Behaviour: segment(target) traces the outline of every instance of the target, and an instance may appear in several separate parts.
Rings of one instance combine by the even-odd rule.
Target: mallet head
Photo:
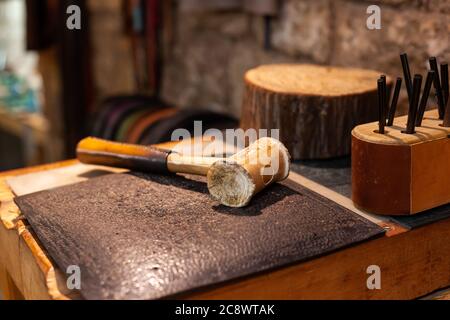
[[[284,180],[288,177],[290,168],[290,156],[285,146],[278,140],[271,138],[261,138],[232,157],[215,162],[210,168],[207,175],[208,188],[211,195],[218,201],[226,206],[235,207],[242,207],[247,205],[254,195],[272,183]]]

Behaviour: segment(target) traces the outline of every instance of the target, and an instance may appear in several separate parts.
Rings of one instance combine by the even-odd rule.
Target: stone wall
[[[91,39],[93,78],[95,95],[98,101],[108,96],[133,92],[136,90],[135,85],[131,42],[125,31],[124,21],[122,13],[123,8],[122,4],[122,0],[87,0],[90,17],[90,35]]]
[[[450,0],[424,0],[420,1],[406,0],[360,1],[354,0],[283,0],[281,4],[280,14],[272,21],[272,50],[266,51],[263,47],[263,19],[259,17],[240,12],[184,12],[176,9],[173,26],[174,30],[171,45],[166,48],[163,78],[163,97],[175,104],[186,106],[207,106],[216,110],[220,110],[239,116],[241,104],[244,72],[248,69],[264,63],[286,62],[313,63],[369,68],[379,70],[394,76],[402,75],[399,53],[405,51],[409,54],[412,71],[425,74],[428,56],[436,55],[442,60],[450,61]],[[366,26],[367,8],[371,3],[381,6],[382,24],[381,30],[368,30]],[[406,101],[404,92],[400,103],[404,106]]]
[[[450,0],[281,0],[279,13],[272,23],[272,50],[264,50],[263,18],[239,11],[226,11],[186,12],[174,6],[165,21],[162,97],[170,102],[183,107],[196,106],[220,110],[239,117],[243,90],[243,74],[249,69],[261,64],[283,62],[315,63],[376,69],[394,76],[402,75],[399,53],[405,51],[409,54],[412,71],[425,74],[428,56],[435,55],[442,60],[450,61]],[[91,15],[94,77],[99,98],[113,94],[136,91],[132,63],[131,44],[123,31],[122,0],[89,0]],[[367,8],[371,3],[381,6],[382,30],[368,30],[366,26]],[[404,108],[406,100],[403,92],[400,103]]]

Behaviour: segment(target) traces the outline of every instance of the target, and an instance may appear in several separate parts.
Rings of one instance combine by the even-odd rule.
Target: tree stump
[[[277,65],[264,65],[247,72],[245,76],[246,91],[244,97],[242,111],[241,126],[244,130],[251,129],[280,129],[279,138],[285,144],[294,160],[307,159],[322,159],[343,156],[350,154],[351,146],[351,131],[357,125],[378,120],[377,80],[380,76],[381,72],[369,70],[294,64],[279,64]],[[387,81],[389,92],[392,86],[392,79],[388,77]]]

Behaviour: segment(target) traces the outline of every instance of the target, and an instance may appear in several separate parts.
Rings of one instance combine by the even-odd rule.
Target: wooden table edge
[[[413,230],[407,230],[381,217],[379,224],[389,229],[385,236],[325,255],[314,259],[239,279],[178,295],[179,299],[415,299],[450,285],[450,242],[446,241],[450,235],[450,219],[439,222]],[[55,267],[40,244],[24,221],[18,220],[13,228],[9,225],[0,225],[0,240],[13,237],[34,259],[25,263],[35,263],[24,271],[20,268],[24,254],[19,251],[11,260],[15,260],[19,265],[20,273],[14,272],[13,265],[5,265],[15,283],[26,299],[43,298],[62,300],[80,297],[77,293],[71,294],[65,287],[65,279],[60,270]],[[58,163],[0,173],[0,185],[8,177],[67,166],[77,163],[76,159]],[[384,286],[381,290],[371,290],[367,288],[368,266],[380,264]],[[23,284],[35,271],[40,272],[46,287],[46,293],[23,292]],[[341,197],[325,187],[318,187],[315,183],[296,174],[291,174],[290,179],[302,184],[306,183],[320,193],[332,193],[332,197]],[[14,194],[10,191],[9,203],[5,197],[5,190],[1,190],[0,217],[4,206],[5,201],[11,205]],[[342,196],[343,206],[348,208],[352,204]],[[0,243],[3,255],[5,243]],[[383,270],[389,272],[383,276]],[[412,267],[416,272],[409,272]]]

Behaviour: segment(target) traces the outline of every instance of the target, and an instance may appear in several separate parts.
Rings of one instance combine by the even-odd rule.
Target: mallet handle
[[[114,142],[96,138],[91,137],[81,140],[77,147],[77,157],[81,163],[111,166],[146,172],[165,173],[171,172],[176,173],[184,173],[200,175],[206,175],[211,165],[221,159],[210,157],[194,157],[184,156],[179,154],[149,146],[137,145]]]

